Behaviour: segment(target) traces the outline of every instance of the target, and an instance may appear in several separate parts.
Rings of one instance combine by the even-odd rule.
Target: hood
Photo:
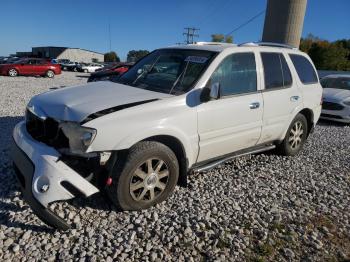
[[[150,100],[166,98],[172,96],[172,95],[150,91],[107,81],[102,81],[98,82],[93,82],[86,85],[64,88],[44,93],[36,96],[31,99],[28,106],[34,107],[36,112],[40,112],[49,117],[59,120],[80,122],[90,115],[94,113],[114,107],[128,104],[135,105],[139,102]]]
[[[323,91],[323,99],[327,101],[342,101],[346,99],[346,98],[350,98],[350,90],[339,89],[333,88],[324,88]]]

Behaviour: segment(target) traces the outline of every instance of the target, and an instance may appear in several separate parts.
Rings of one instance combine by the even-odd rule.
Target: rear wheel
[[[112,174],[113,184],[106,188],[108,196],[114,204],[123,210],[138,210],[148,208],[163,201],[170,196],[176,186],[179,174],[179,167],[177,159],[172,150],[163,144],[156,142],[145,141],[139,143],[130,149],[129,154],[124,159],[120,159],[113,169]]]
[[[294,119],[289,127],[289,128],[284,139],[277,149],[282,155],[291,156],[298,154],[306,140],[307,139],[308,127],[307,121],[304,115],[300,114],[298,114]]]
[[[14,69],[10,69],[8,72],[8,74],[10,77],[14,77],[18,75],[18,71],[17,70],[13,68]]]
[[[49,78],[53,78],[55,75],[53,71],[52,70],[48,70],[46,73],[46,76]]]

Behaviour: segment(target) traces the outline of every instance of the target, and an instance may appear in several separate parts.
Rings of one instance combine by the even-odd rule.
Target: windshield
[[[339,89],[350,90],[350,77],[340,77],[338,78],[326,78],[321,80],[321,84],[323,88],[330,88]]]
[[[187,91],[192,88],[195,83],[207,67],[216,53],[215,52],[199,50],[175,49],[161,49],[153,52],[142,59],[125,73],[118,78],[112,79],[112,81],[140,88],[158,92],[179,94]]]

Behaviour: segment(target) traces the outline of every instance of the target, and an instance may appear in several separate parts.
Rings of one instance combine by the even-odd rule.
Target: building
[[[296,47],[299,47],[301,35],[303,27],[304,19],[306,8],[307,0],[268,0],[265,19],[264,29],[263,34],[262,41],[266,42],[270,42],[286,44]]]
[[[104,62],[104,54],[96,52],[79,48],[60,47],[48,46],[43,47],[33,47],[31,52],[17,52],[16,55],[20,57],[25,57],[23,56],[30,57],[47,58],[54,59],[69,59],[70,61],[87,63],[96,62]]]

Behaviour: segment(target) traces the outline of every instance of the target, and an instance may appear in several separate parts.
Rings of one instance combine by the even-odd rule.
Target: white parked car
[[[209,169],[234,157],[275,149],[281,154],[293,156],[299,152],[320,116],[322,89],[314,67],[309,57],[298,50],[282,45],[255,43],[239,45],[211,43],[199,43],[194,45],[179,46],[159,49],[146,56],[114,82],[93,82],[85,85],[48,92],[33,97],[27,106],[26,120],[16,126],[13,133],[14,143],[12,152],[15,169],[27,202],[41,219],[51,226],[63,229],[68,228],[68,224],[49,209],[49,204],[55,201],[73,198],[77,192],[87,197],[101,190],[106,190],[111,200],[122,210],[138,210],[150,207],[168,198],[177,184],[186,185],[188,172]]]
[[[81,70],[82,72],[86,72],[87,74],[87,72],[92,73],[96,71],[98,69],[103,68],[103,65],[94,63],[93,64],[83,65],[81,66]]]
[[[321,84],[323,88],[323,98],[322,111],[321,118],[345,123],[350,123],[350,75],[330,75],[325,77],[321,80]]]

